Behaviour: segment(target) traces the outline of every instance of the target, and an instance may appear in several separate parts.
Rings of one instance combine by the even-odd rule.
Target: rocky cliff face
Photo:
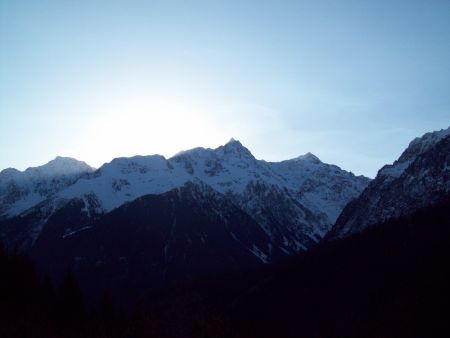
[[[328,235],[329,238],[341,238],[361,231],[373,224],[379,223],[391,218],[394,218],[410,214],[419,208],[430,206],[441,203],[450,192],[450,128],[448,129],[426,134],[420,138],[415,138],[394,164],[384,166],[378,173],[376,177],[356,200],[352,201],[344,208],[335,225]]]

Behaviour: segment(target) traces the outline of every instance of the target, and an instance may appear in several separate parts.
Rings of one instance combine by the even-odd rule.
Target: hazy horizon
[[[199,1],[79,1],[0,1],[0,169],[14,167],[21,170],[46,163],[58,155],[72,157],[98,167],[116,157],[158,154],[169,157],[180,151],[196,147],[215,148],[233,137],[249,149],[256,158],[271,161],[286,160],[310,152],[326,163],[335,164],[348,171],[373,177],[383,165],[394,161],[414,138],[427,132],[448,128],[450,120],[450,1],[389,1],[363,2],[350,0],[341,2],[323,1],[233,1],[221,2]]]

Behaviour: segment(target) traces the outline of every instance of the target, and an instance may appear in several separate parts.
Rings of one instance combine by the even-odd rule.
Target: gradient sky
[[[0,0],[0,168],[15,167],[20,169],[45,163],[57,155],[76,157],[97,167],[115,157],[160,153],[168,157],[181,150],[197,146],[216,147],[234,137],[248,147],[257,158],[274,161],[291,158],[310,151],[326,162],[337,164],[347,170],[373,177],[382,165],[394,161],[412,139],[428,131],[446,128],[450,125],[450,1],[398,1],[392,0],[356,1],[188,1],[44,1]]]

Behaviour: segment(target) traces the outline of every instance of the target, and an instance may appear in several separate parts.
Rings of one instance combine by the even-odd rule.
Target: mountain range
[[[281,162],[258,161],[240,142],[233,139],[216,149],[197,148],[181,152],[168,159],[158,155],[117,158],[97,169],[74,159],[59,157],[40,167],[20,171],[7,169],[0,172],[0,238],[7,248],[27,252],[33,257],[42,271],[59,280],[71,268],[84,289],[94,292],[105,287],[126,297],[137,296],[145,288],[160,287],[177,281],[220,274],[229,271],[242,271],[311,249],[323,241],[335,240],[359,233],[375,224],[414,213],[417,209],[447,202],[450,189],[450,128],[414,139],[396,162],[381,169],[374,180],[348,172],[334,165],[324,163],[311,153]]]
[[[202,187],[210,187],[213,193],[226,199],[251,217],[270,238],[274,247],[278,247],[288,254],[304,250],[320,240],[328,231],[345,205],[352,199],[358,196],[370,180],[362,176],[356,176],[333,165],[326,164],[310,153],[291,160],[275,163],[258,160],[238,141],[233,140],[216,149],[197,148],[182,152],[169,159],[159,155],[115,159],[96,170],[81,162],[68,158],[59,157],[45,165],[20,172],[14,169],[3,170],[0,174],[0,216],[5,220],[34,218],[28,224],[33,228],[28,239],[15,243],[18,247],[28,250],[38,238],[46,222],[58,211],[76,199],[84,206],[80,209],[85,221],[65,229],[66,235],[86,228],[89,222],[145,195],[159,195],[183,187],[189,182]]]

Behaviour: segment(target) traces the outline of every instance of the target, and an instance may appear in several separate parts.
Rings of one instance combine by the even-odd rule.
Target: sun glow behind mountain
[[[198,146],[215,147],[234,137],[250,148],[256,157],[271,161],[295,157],[310,151],[325,161],[337,164],[356,173],[374,176],[380,165],[393,161],[407,145],[410,139],[429,130],[437,130],[447,126],[449,104],[446,90],[449,86],[448,3],[436,5],[382,1],[344,4],[326,1],[255,2],[230,0],[222,2],[175,1],[81,2],[0,2],[0,170],[10,165],[21,169],[43,163],[58,155],[76,157],[97,166],[115,157],[157,153],[169,156],[180,150]]]
[[[93,77],[91,85],[83,90],[84,95],[79,98],[76,107],[71,107],[64,99],[55,98],[53,110],[72,111],[73,114],[50,115],[48,133],[57,133],[66,132],[60,137],[71,137],[70,145],[64,144],[58,154],[78,158],[96,167],[117,157],[140,155],[159,154],[169,157],[180,151],[197,147],[207,147],[214,148],[225,143],[232,137],[236,138],[253,150],[256,157],[268,160],[278,160],[295,157],[312,149],[304,143],[305,137],[297,138],[297,143],[292,141],[295,137],[286,124],[280,113],[265,106],[252,103],[242,103],[230,104],[223,95],[213,88],[205,88],[201,79],[172,79],[161,76],[148,81],[139,76],[122,76],[118,73],[111,73],[112,81]],[[263,137],[276,138],[285,143],[290,142],[293,147],[280,149],[276,143],[267,143]]]
[[[262,107],[250,105],[207,105],[196,102],[171,102],[171,98],[156,99],[150,98],[146,100],[134,98],[128,101],[115,100],[109,105],[104,105],[97,112],[90,114],[90,119],[78,136],[79,142],[67,150],[66,155],[81,159],[97,167],[115,157],[154,154],[160,154],[169,157],[180,151],[200,146],[214,148],[225,143],[232,136],[242,141],[248,146],[257,143],[258,134],[255,130],[261,133],[276,132],[281,123],[276,114]]]
[[[212,124],[197,106],[191,105],[172,103],[141,102],[140,104],[121,104],[108,108],[92,117],[92,122],[86,130],[85,142],[71,150],[75,157],[84,158],[97,166],[118,156],[132,156],[138,154],[144,154],[159,153],[168,156],[180,150],[179,140],[183,139],[187,147],[192,147],[197,144],[203,144],[212,145],[219,140],[214,139]],[[96,141],[92,145],[92,140]]]

